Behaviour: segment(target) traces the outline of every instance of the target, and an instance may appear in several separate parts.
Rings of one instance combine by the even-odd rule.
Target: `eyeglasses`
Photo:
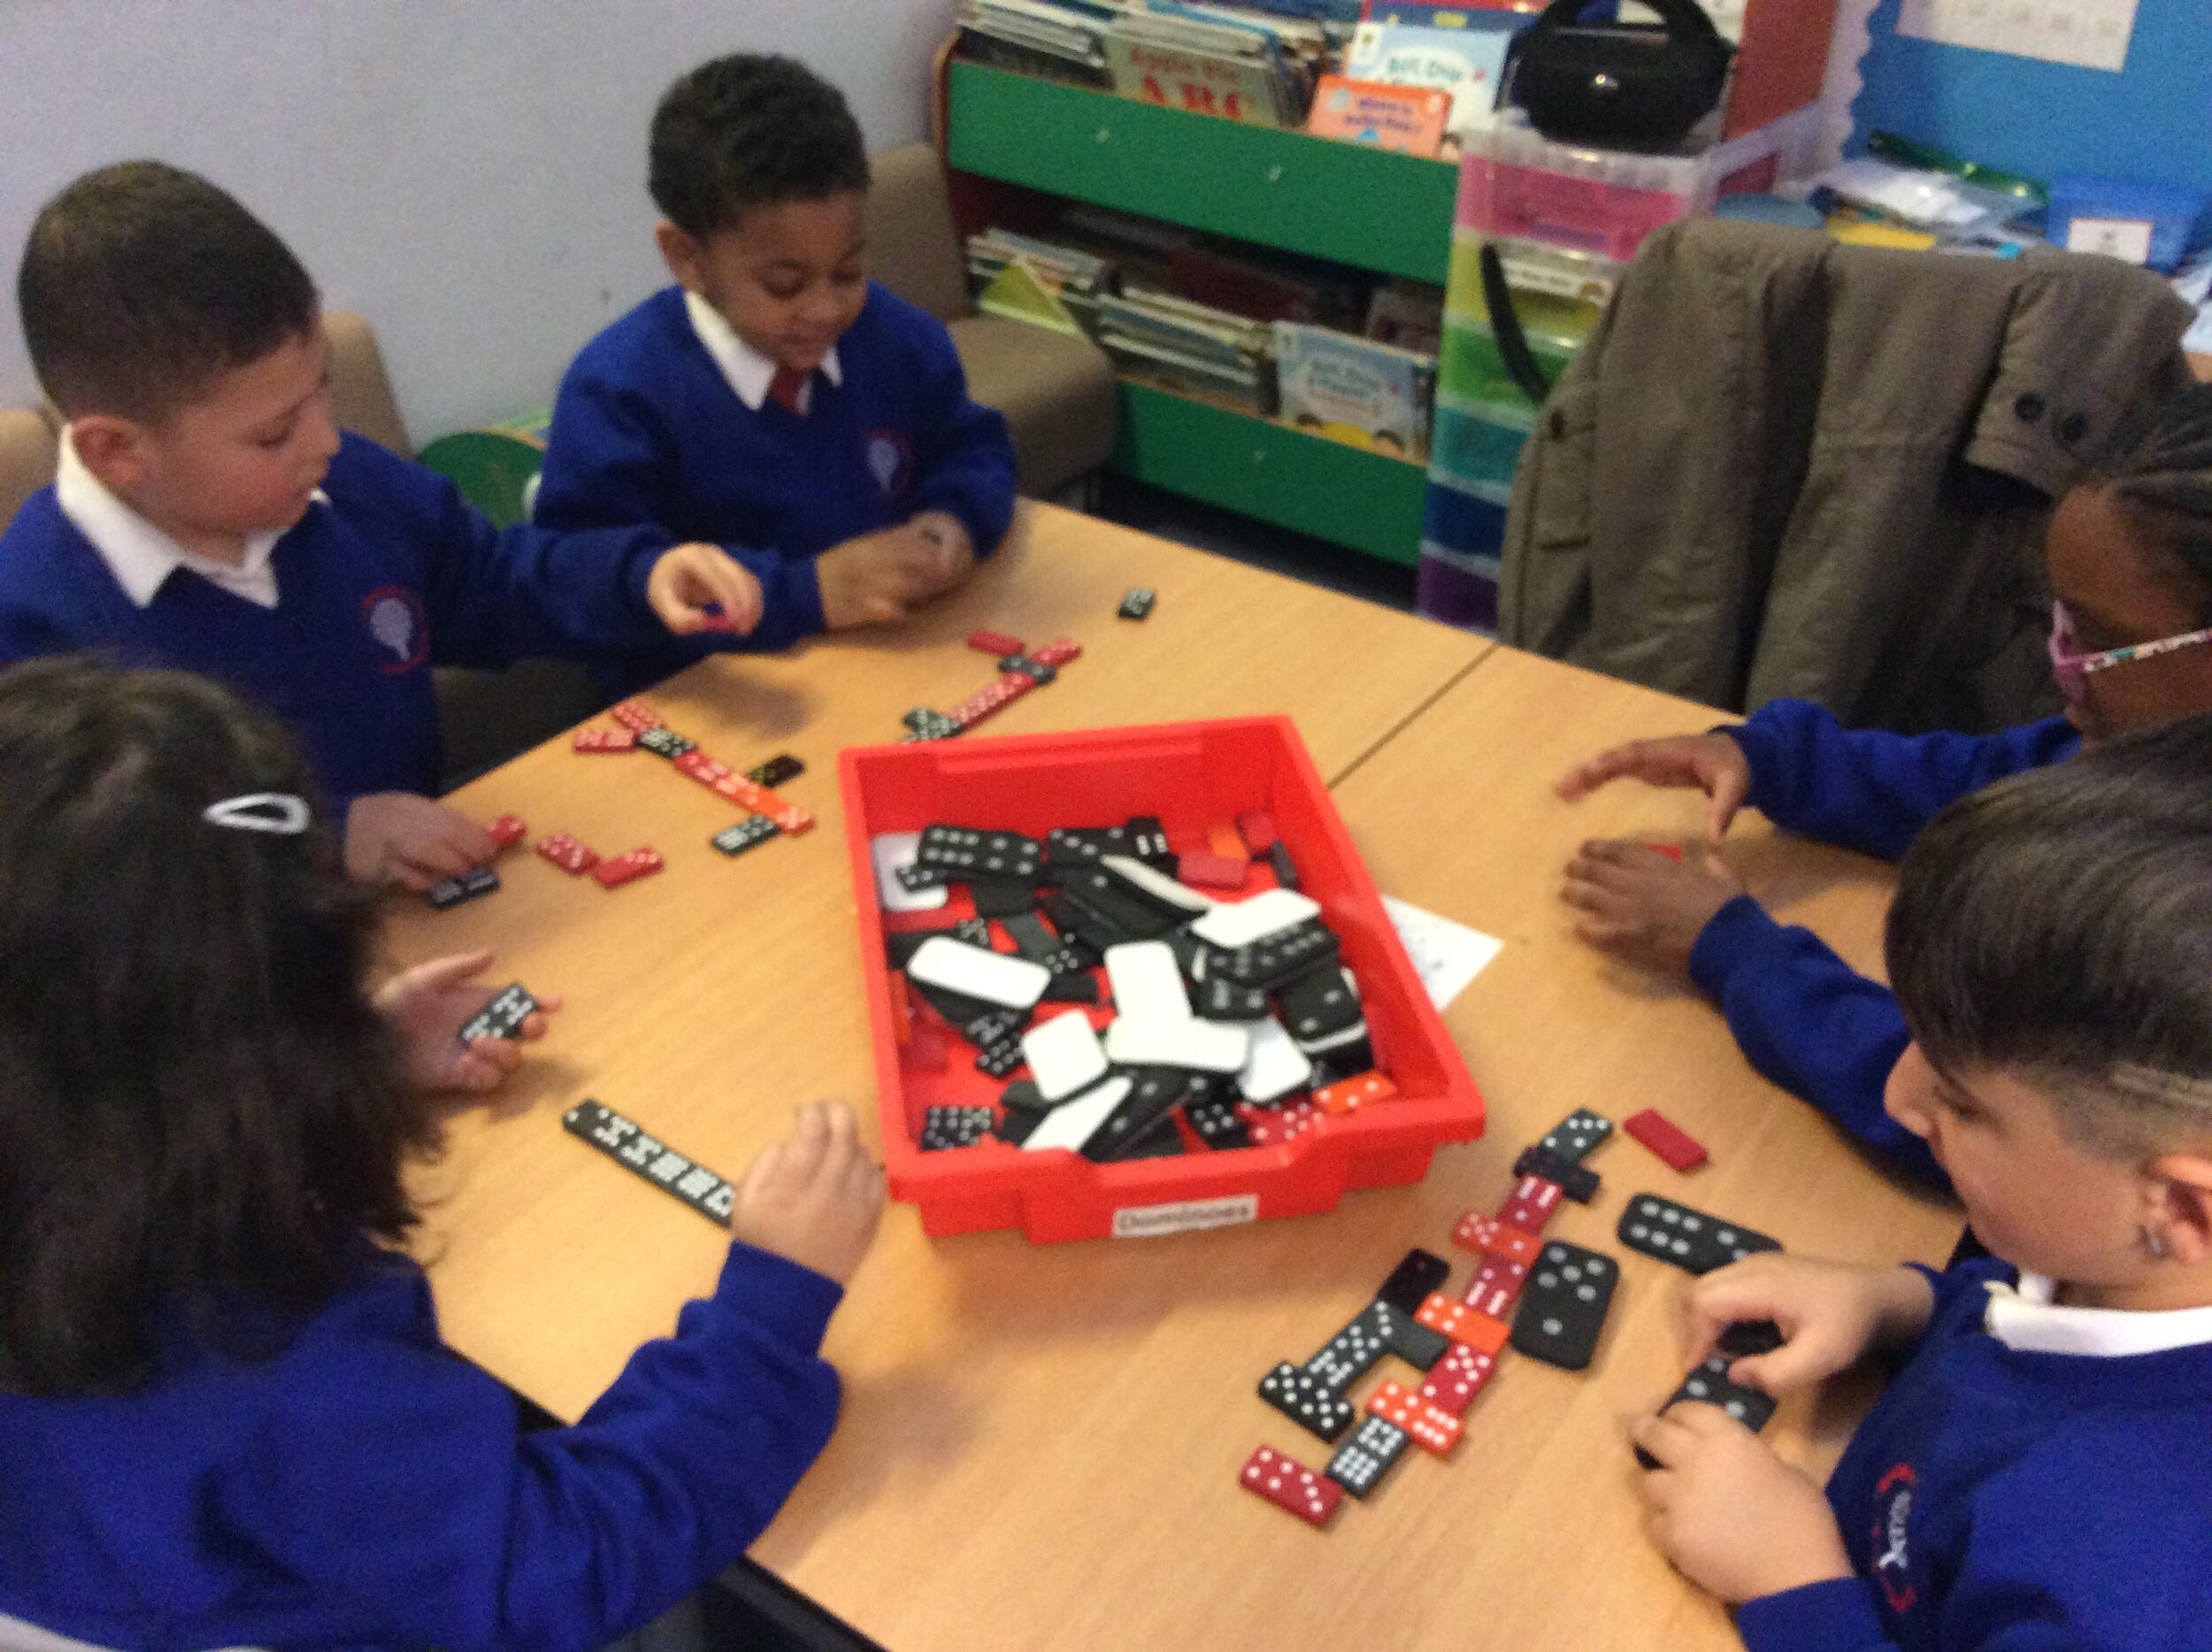
[[[2048,643],[2050,660],[2058,686],[2068,704],[2079,704],[2086,695],[2086,679],[2092,673],[2212,641],[2212,628],[2201,629],[2131,646],[2089,653],[2080,652],[2072,619],[2062,602],[2053,602],[2053,625]]]

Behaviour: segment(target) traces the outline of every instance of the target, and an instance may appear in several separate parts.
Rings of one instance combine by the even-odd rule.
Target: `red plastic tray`
[[[1483,1130],[1483,1103],[1385,912],[1321,779],[1288,718],[1259,718],[1085,732],[852,749],[840,754],[840,778],[857,904],[887,1172],[892,1196],[915,1203],[931,1235],[1018,1227],[1033,1241],[1139,1236],[1332,1210],[1346,1189],[1418,1182],[1439,1144],[1474,1140]],[[1158,815],[1176,848],[1203,846],[1210,827],[1252,810],[1267,810],[1292,855],[1304,891],[1319,902],[1360,983],[1379,1067],[1396,1084],[1397,1096],[1348,1115],[1317,1118],[1306,1133],[1282,1146],[1098,1165],[1066,1150],[1026,1152],[993,1139],[968,1148],[923,1154],[915,1142],[927,1107],[989,1103],[1004,1084],[974,1071],[965,1043],[956,1040],[941,1072],[902,1065],[890,995],[904,987],[885,963],[885,930],[941,926],[972,911],[962,890],[938,911],[887,916],[878,903],[869,849],[872,836],[946,823],[1042,834],[1051,827],[1117,824],[1133,815]],[[1256,869],[1252,891],[1269,881]]]

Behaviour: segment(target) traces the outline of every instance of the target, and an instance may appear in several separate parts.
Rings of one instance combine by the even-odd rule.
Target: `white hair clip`
[[[304,834],[311,818],[306,801],[293,794],[265,792],[225,799],[205,808],[203,818],[212,824],[230,829],[288,835]]]

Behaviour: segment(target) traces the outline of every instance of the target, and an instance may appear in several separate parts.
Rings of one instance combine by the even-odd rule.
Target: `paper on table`
[[[1503,941],[1386,895],[1381,897],[1385,909],[1407,950],[1435,1007],[1440,1010],[1453,1001],[1502,949]]]

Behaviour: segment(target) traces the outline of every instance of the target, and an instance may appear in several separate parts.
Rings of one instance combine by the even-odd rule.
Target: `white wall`
[[[13,273],[29,221],[42,202],[81,171],[122,158],[153,157],[202,172],[238,196],[290,243],[316,277],[329,307],[363,311],[375,325],[415,441],[549,402],[562,368],[588,336],[665,279],[649,238],[654,214],[644,187],[646,125],[657,95],[687,66],[730,50],[776,50],[800,57],[845,90],[873,150],[926,135],[931,55],[950,29],[955,0],[0,0],[0,252],[8,319],[0,327],[0,405],[36,399],[12,303]]]

